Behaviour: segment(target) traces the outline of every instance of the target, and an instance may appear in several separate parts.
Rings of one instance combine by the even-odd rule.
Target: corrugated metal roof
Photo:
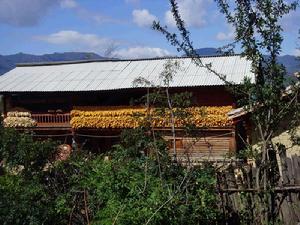
[[[0,77],[0,92],[57,92],[96,91],[134,88],[133,84],[134,78],[143,77],[157,85],[161,83],[159,77],[164,68],[164,64],[170,59],[179,61],[181,66],[170,85],[172,87],[214,86],[217,85],[224,85],[224,82],[205,68],[197,66],[190,57],[184,57],[180,58],[164,58],[133,60],[121,60],[99,61],[59,63],[37,64],[24,64],[19,66]],[[223,56],[205,57],[201,58],[203,64],[211,64],[211,68],[215,71],[226,76],[227,80],[237,84],[241,83],[244,77],[249,77],[254,83],[254,75],[251,71],[251,62],[237,55],[231,56]]]

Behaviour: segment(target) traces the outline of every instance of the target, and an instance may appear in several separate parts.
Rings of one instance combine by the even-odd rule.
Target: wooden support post
[[[234,127],[232,130],[232,135],[230,139],[229,148],[229,152],[232,153],[236,153],[236,130]]]
[[[249,118],[246,118],[243,123],[244,126],[246,131],[247,138],[247,142],[248,144],[252,144],[252,130],[251,123]]]
[[[6,97],[4,94],[2,98],[3,104],[2,102],[3,106],[3,113],[6,118],[7,110],[6,100],[7,102]]]
[[[78,143],[77,145],[76,140],[75,129],[71,128],[72,136],[72,145],[71,143],[72,147],[73,151],[79,150],[78,149]]]

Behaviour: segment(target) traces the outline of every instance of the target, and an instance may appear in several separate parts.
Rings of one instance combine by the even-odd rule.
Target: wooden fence
[[[228,164],[221,170],[217,174],[217,186],[220,199],[220,207],[226,219],[223,224],[235,225],[233,224],[261,224],[257,217],[261,213],[262,213],[258,203],[261,201],[261,191],[256,188],[255,178],[257,175],[257,168],[254,162],[246,163],[236,163]],[[274,186],[269,193],[273,197],[269,204],[273,214],[280,217],[281,224],[290,225],[300,225],[300,157],[296,155],[287,158],[285,154],[283,154],[277,157],[277,161],[278,165],[277,169],[273,171],[269,171],[271,179],[274,179]]]
[[[37,122],[37,126],[40,127],[70,127],[70,115],[69,113],[55,114],[47,113],[49,114],[40,114],[34,113],[36,114],[32,114],[32,118]]]

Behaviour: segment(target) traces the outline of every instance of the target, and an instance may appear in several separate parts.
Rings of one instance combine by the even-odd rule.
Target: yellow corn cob
[[[135,128],[144,123],[147,118],[147,111],[145,108],[135,107],[123,107],[119,106],[117,107],[83,107],[72,110],[71,115],[71,124],[73,128]],[[233,108],[230,106],[225,106],[223,107],[192,107],[184,109],[174,109],[174,111],[179,110],[183,110],[189,114],[188,118],[179,118],[175,117],[175,127],[181,127],[189,123],[196,125],[198,127],[223,127],[232,125],[232,121],[228,120],[227,113]],[[164,115],[158,115],[154,109],[150,109],[150,115],[153,127],[171,127],[171,114],[169,110],[166,110]]]

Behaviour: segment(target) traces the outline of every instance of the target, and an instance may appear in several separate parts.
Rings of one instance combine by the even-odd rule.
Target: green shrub
[[[158,137],[153,141],[142,128],[123,133],[122,143],[118,145],[110,152],[111,160],[105,160],[103,155],[92,155],[82,151],[76,152],[66,161],[53,163],[45,169],[45,165],[53,152],[55,144],[48,142],[34,142],[31,137],[26,134],[15,134],[10,130],[2,133],[1,148],[1,157],[5,158],[7,166],[11,168],[20,165],[24,165],[24,170],[18,173],[12,173],[8,169],[5,175],[0,176],[0,224],[88,224],[112,224],[129,225],[139,224],[216,224],[220,215],[216,204],[214,169],[209,167],[201,168],[187,168],[171,161],[168,156],[166,145],[162,139]],[[11,149],[12,154],[7,153]],[[12,142],[9,138],[14,138]]]

